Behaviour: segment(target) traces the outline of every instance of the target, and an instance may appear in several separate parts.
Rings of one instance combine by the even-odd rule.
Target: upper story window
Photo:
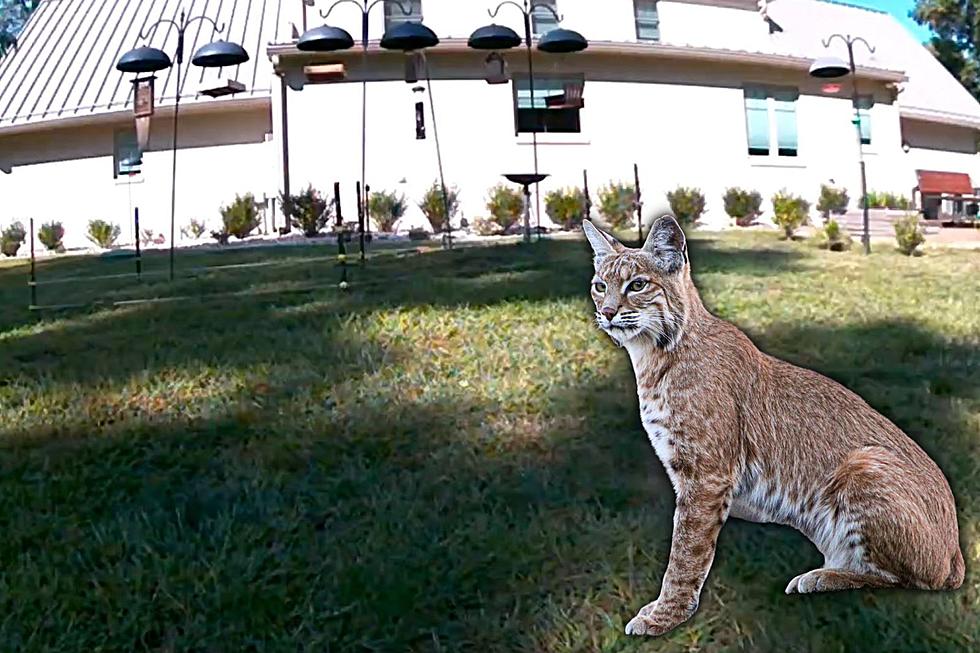
[[[525,76],[515,77],[514,83],[515,120],[517,133],[581,133],[580,111],[584,104],[583,95],[584,75],[535,75],[534,79],[533,98],[529,79]]]
[[[860,128],[861,144],[870,146],[872,138],[871,127],[872,125],[870,111],[874,103],[873,95],[859,95],[857,101],[858,116],[860,119]]]
[[[387,30],[399,24],[407,22],[421,22],[423,17],[422,14],[422,0],[400,0],[396,2],[392,0],[385,0],[384,4],[385,24],[385,29]],[[407,15],[403,12],[402,7],[411,12]]]
[[[540,36],[558,27],[558,23],[555,14],[539,5],[546,5],[552,9],[557,13],[557,0],[536,0],[535,4],[536,6],[531,15],[532,23],[532,31],[535,36]]]
[[[636,28],[636,38],[640,41],[660,41],[659,19],[657,7],[657,0],[634,0],[634,9]]]
[[[753,156],[797,157],[798,153],[798,144],[796,108],[799,93],[797,89],[762,87],[753,86],[744,88],[748,149],[748,153]]]

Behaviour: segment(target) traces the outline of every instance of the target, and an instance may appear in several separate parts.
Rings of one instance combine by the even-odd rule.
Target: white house
[[[370,17],[368,53],[360,51],[361,14],[351,2],[338,5],[326,22],[349,30],[358,46],[338,53],[302,52],[295,46],[299,33],[322,24],[327,0],[254,0],[250,2],[205,2],[186,7],[226,24],[220,37],[244,44],[252,60],[234,69],[206,70],[184,65],[180,108],[177,201],[177,227],[196,217],[217,225],[219,207],[241,192],[272,198],[288,183],[292,193],[310,183],[329,194],[339,181],[346,218],[356,215],[355,183],[361,179],[362,80],[368,80],[366,182],[374,189],[400,190],[414,203],[438,176],[435,133],[437,127],[446,182],[459,188],[463,217],[486,216],[486,191],[508,172],[531,172],[534,166],[531,128],[538,124],[538,169],[550,175],[540,190],[580,184],[586,170],[592,192],[611,180],[631,181],[636,163],[648,211],[666,207],[665,192],[679,185],[701,187],[708,200],[707,222],[726,221],[720,195],[730,185],[759,190],[765,198],[783,187],[815,200],[821,182],[847,186],[853,199],[859,194],[858,141],[852,119],[850,80],[818,80],[807,75],[812,60],[823,55],[848,56],[841,39],[824,48],[822,41],[835,33],[864,37],[876,50],[855,46],[868,188],[910,196],[920,181],[917,171],[963,173],[980,181],[976,134],[980,128],[980,105],[896,20],[887,14],[819,0],[548,0],[563,17],[562,26],[581,32],[591,43],[585,52],[555,55],[534,50],[535,103],[530,100],[525,49],[505,50],[510,82],[486,83],[487,52],[467,48],[468,35],[488,23],[495,1],[411,0],[412,21],[421,18],[441,40],[426,52],[430,82],[406,83],[406,54],[380,49],[379,38],[402,13],[389,2],[380,3]],[[139,206],[143,224],[165,233],[169,230],[172,116],[177,71],[157,73],[157,111],[139,175],[114,177],[114,143],[133,139],[132,92],[128,77],[113,68],[120,54],[143,42],[173,53],[176,35],[164,27],[143,41],[138,33],[161,17],[175,17],[179,5],[172,0],[48,0],[33,14],[15,49],[0,62],[0,170],[0,225],[16,219],[63,220],[68,244],[84,242],[84,224],[95,217],[129,225],[132,206]],[[208,23],[199,22],[188,31],[188,53],[215,38]],[[523,17],[515,7],[506,4],[493,21],[523,33]],[[215,100],[202,93],[232,79],[245,86],[242,92]],[[545,101],[577,87],[582,89],[583,107]],[[554,18],[539,9],[533,21],[536,34],[555,27]],[[416,102],[423,102],[426,139],[416,139]]]

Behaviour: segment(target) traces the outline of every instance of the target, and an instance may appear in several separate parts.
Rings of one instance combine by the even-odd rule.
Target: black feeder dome
[[[519,46],[522,40],[516,32],[510,28],[505,26],[495,24],[491,24],[480,28],[473,32],[468,41],[468,47],[479,50],[499,50],[510,49]]]
[[[557,28],[546,33],[538,42],[538,49],[544,52],[558,54],[579,52],[585,50],[588,46],[588,41],[579,33],[575,31],[562,28]]]
[[[248,61],[249,56],[242,46],[235,43],[220,40],[204,45],[193,56],[192,63],[198,66],[208,68],[239,65]]]
[[[381,47],[389,50],[414,51],[436,46],[440,40],[433,31],[421,23],[413,22],[405,22],[397,25],[386,31],[380,42]]]
[[[809,73],[812,77],[827,79],[843,77],[850,73],[850,66],[842,60],[835,57],[823,57],[814,61],[810,68]]]
[[[169,68],[172,64],[170,57],[163,51],[153,47],[143,46],[127,52],[121,56],[116,65],[117,70],[126,73],[146,73],[155,72]]]
[[[341,28],[325,25],[309,30],[303,33],[297,42],[297,48],[302,51],[314,51],[325,52],[343,50],[353,47],[354,41],[350,33]]]

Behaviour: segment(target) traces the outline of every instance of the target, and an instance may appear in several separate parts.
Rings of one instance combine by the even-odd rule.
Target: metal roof
[[[160,19],[178,20],[182,7],[189,17],[207,15],[226,28],[217,35],[208,21],[196,21],[185,31],[185,55],[180,89],[182,101],[221,101],[201,96],[199,91],[224,84],[229,78],[244,84],[246,90],[232,97],[270,95],[272,70],[265,52],[266,44],[281,39],[282,0],[43,0],[19,35],[17,47],[0,60],[0,128],[123,110],[131,107],[132,76],[117,71],[114,64],[123,53],[141,44],[161,48],[173,58],[177,42],[177,31],[168,23],[161,24],[143,41],[138,36]],[[196,49],[217,39],[239,42],[250,53],[249,62],[232,68],[202,69],[189,64]],[[172,104],[177,92],[176,66],[157,74],[156,88],[157,104]]]

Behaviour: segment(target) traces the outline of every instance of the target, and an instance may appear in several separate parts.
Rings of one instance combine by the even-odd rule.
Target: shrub
[[[26,238],[26,231],[22,223],[18,222],[14,222],[3,230],[0,236],[0,251],[4,255],[10,257],[15,256]]]
[[[635,190],[633,186],[618,182],[612,182],[599,190],[599,212],[608,223],[616,228],[624,228],[631,225],[636,210],[635,201]]]
[[[820,188],[820,196],[816,207],[826,221],[831,214],[842,214],[846,212],[849,202],[849,198],[846,189],[840,189],[823,184]]]
[[[64,249],[63,245],[64,229],[61,223],[57,221],[42,224],[38,232],[38,238],[43,245],[50,251],[62,252]]]
[[[890,193],[886,193],[884,200],[886,208],[896,210],[908,211],[911,207],[911,201],[906,197],[902,195]]]
[[[194,219],[192,219],[189,224],[181,228],[181,235],[186,238],[195,239],[200,239],[206,232],[205,222]]]
[[[925,236],[917,215],[910,213],[895,221],[894,226],[898,248],[904,254],[910,256],[916,254],[917,249],[925,240]]]
[[[306,237],[316,237],[330,221],[333,214],[333,205],[310,184],[307,188],[297,195],[280,194],[280,203],[284,213],[291,221],[292,226],[301,230]]]
[[[424,241],[429,239],[430,237],[429,233],[425,229],[415,228],[409,231],[409,239],[412,241]]]
[[[691,187],[679,187],[667,193],[667,198],[673,214],[681,225],[687,225],[694,224],[704,212],[705,204],[705,198],[700,189]]]
[[[445,201],[439,181],[434,181],[424,195],[422,200],[418,205],[430,223],[434,231],[438,232],[443,230],[447,219],[452,220],[457,214],[459,206],[459,193],[457,187],[447,187]],[[446,210],[446,204],[448,204],[448,217]]]
[[[147,228],[141,229],[140,237],[140,241],[143,246],[146,246],[154,242],[155,234],[154,230]]]
[[[545,201],[546,213],[552,221],[566,229],[574,229],[580,226],[585,215],[585,199],[584,192],[578,187],[553,190],[546,194]]]
[[[258,227],[260,223],[253,195],[248,193],[243,196],[236,195],[235,200],[228,206],[222,207],[220,211],[224,227],[223,232],[243,240],[247,237]]]
[[[807,222],[810,203],[801,197],[790,194],[784,190],[773,196],[772,200],[774,213],[774,222],[783,230],[785,239],[790,239],[799,227]]]
[[[852,242],[851,235],[841,228],[839,223],[835,220],[829,219],[826,223],[821,231],[820,238],[818,244],[821,248],[828,249],[832,251],[845,251],[851,248]]]
[[[503,233],[504,229],[498,224],[492,220],[485,218],[477,218],[473,220],[471,228],[477,235],[484,236],[491,236]]]
[[[113,224],[100,219],[88,221],[88,232],[87,236],[89,240],[102,249],[109,249],[116,243],[121,233],[121,229],[119,225]]]
[[[521,191],[510,186],[499,183],[490,189],[486,206],[493,219],[505,232],[521,219],[523,212],[523,196]]]
[[[230,235],[226,230],[222,229],[221,231],[211,231],[211,237],[216,240],[219,245],[227,245],[229,241]]]
[[[368,201],[370,216],[375,219],[380,230],[386,232],[392,231],[397,221],[403,217],[407,210],[407,204],[404,195],[394,192],[380,191],[371,193]]]
[[[736,187],[727,189],[723,197],[726,213],[735,220],[738,226],[749,226],[761,212],[762,197],[760,193]]]

